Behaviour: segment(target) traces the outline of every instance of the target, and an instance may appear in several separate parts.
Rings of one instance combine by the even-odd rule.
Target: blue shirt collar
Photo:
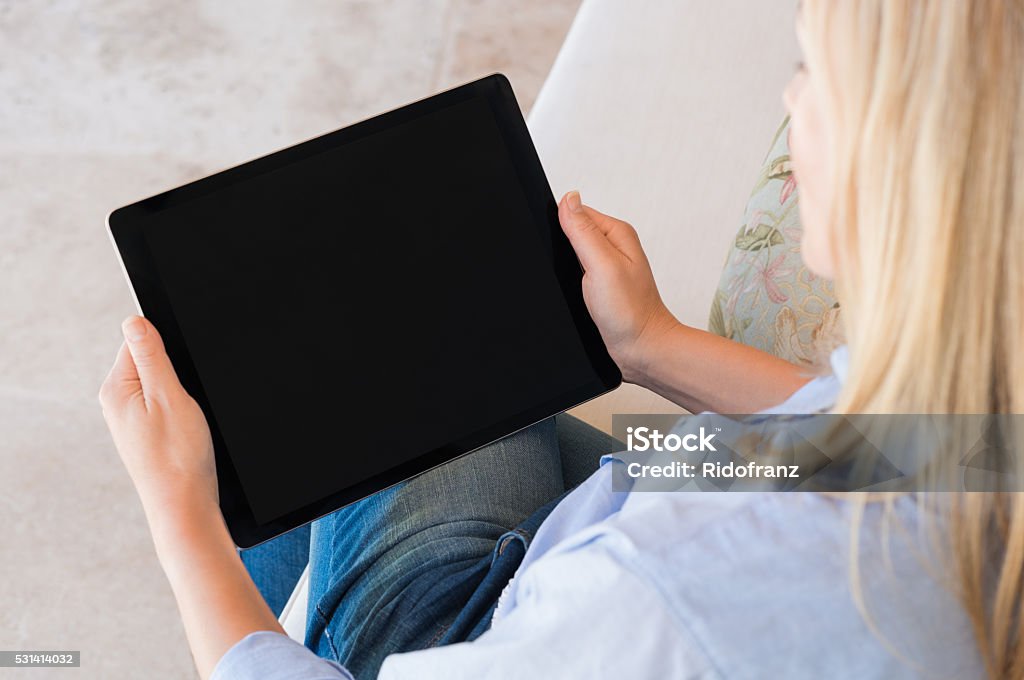
[[[830,362],[833,373],[841,385],[846,383],[848,373],[849,353],[847,345],[844,344],[833,350],[830,356]]]

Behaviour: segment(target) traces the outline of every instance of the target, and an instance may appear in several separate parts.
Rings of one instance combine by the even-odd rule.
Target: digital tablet
[[[205,412],[214,440],[222,512],[237,546],[250,547],[617,387],[622,379],[584,305],[581,289],[582,268],[559,225],[556,202],[507,78],[493,74],[113,211],[107,224],[141,312],[159,329],[180,380]]]

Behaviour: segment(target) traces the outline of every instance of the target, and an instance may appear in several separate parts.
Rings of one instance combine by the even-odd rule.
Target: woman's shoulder
[[[862,508],[841,498],[812,493],[677,493],[633,494],[620,513],[608,521],[604,537],[594,541],[593,548],[608,551],[625,570],[637,575],[658,594],[680,632],[688,637],[726,677],[864,677],[901,677],[932,673],[953,677],[976,677],[981,669],[969,623],[953,594],[940,581],[926,555],[928,547],[917,542],[917,507],[910,497],[895,500],[887,511],[878,503]],[[858,525],[856,549],[851,527]]]

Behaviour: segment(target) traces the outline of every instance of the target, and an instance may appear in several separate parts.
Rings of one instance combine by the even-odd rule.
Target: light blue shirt
[[[613,493],[610,477],[623,467],[613,455],[603,457],[600,469],[556,506],[537,532],[516,575],[502,595],[489,631],[474,641],[387,657],[378,677],[384,680],[407,678],[448,680],[490,678],[816,678],[983,677],[968,621],[952,594],[932,578],[916,547],[894,538],[883,552],[880,509],[869,506],[861,521],[859,592],[863,595],[870,624],[859,609],[850,584],[851,503],[812,493]],[[343,667],[320,658],[285,635],[259,631],[236,643],[217,664],[213,679],[351,679]],[[815,378],[768,413],[809,413],[829,410],[847,373],[846,347],[831,354],[832,375]],[[913,527],[917,510],[910,500],[895,502],[893,518]]]

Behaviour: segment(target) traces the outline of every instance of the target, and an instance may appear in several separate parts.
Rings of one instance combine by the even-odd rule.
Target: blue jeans
[[[279,614],[306,564],[310,562],[310,593],[305,644],[318,655],[338,661],[358,678],[375,678],[383,659],[390,654],[474,639],[488,628],[499,595],[518,566],[538,526],[562,497],[597,469],[601,455],[626,448],[621,442],[567,414],[559,414],[481,449],[358,502],[241,554],[246,566],[270,607]]]

